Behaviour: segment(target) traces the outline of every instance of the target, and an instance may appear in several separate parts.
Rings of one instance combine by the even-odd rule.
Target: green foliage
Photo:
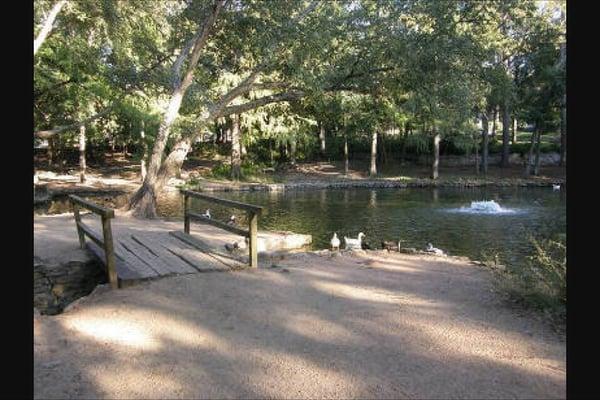
[[[513,266],[497,273],[497,282],[500,289],[506,293],[515,301],[526,306],[545,311],[558,318],[564,320],[567,299],[566,294],[566,275],[567,271],[566,258],[566,238],[563,236],[551,239],[541,239],[531,238],[532,252],[523,265]]]
[[[264,163],[257,163],[245,160],[241,164],[241,181],[256,182],[275,182],[275,179],[271,176],[265,173],[264,170],[270,167]],[[230,180],[231,176],[231,164],[223,162],[219,162],[211,169],[209,177],[220,180]]]
[[[245,79],[259,64],[262,69],[255,83],[264,87],[246,91],[226,105],[238,106],[266,96],[295,92],[301,93],[295,101],[275,102],[248,110],[241,115],[243,138],[251,162],[270,162],[282,158],[278,147],[296,145],[296,160],[312,159],[319,154],[318,129],[323,126],[327,134],[327,158],[342,159],[343,134],[347,135],[351,154],[368,153],[371,133],[411,127],[409,135],[384,139],[394,153],[403,147],[407,153],[424,154],[431,152],[431,134],[434,130],[442,135],[442,151],[448,154],[472,153],[477,143],[473,137],[473,118],[505,102],[522,123],[533,123],[543,132],[557,129],[560,103],[565,93],[565,63],[560,61],[560,44],[564,39],[566,10],[563,2],[554,2],[539,10],[534,1],[514,0],[504,2],[422,1],[389,1],[325,2],[281,1],[240,0],[227,3],[202,53],[192,84],[183,99],[179,115],[172,128],[167,151],[177,138],[197,136],[199,131],[214,133],[229,123],[226,118],[205,123],[203,117],[222,96]],[[88,137],[92,143],[139,144],[140,124],[144,121],[148,145],[153,143],[174,82],[173,62],[196,31],[211,3],[199,1],[138,1],[94,0],[68,3],[58,17],[53,31],[34,59],[34,130],[47,129],[84,119],[112,104],[113,112],[89,124]],[[229,144],[201,145],[196,152],[206,157],[228,154]],[[42,0],[34,2],[34,32],[53,3]],[[65,145],[76,143],[77,132],[69,131],[60,140]],[[543,143],[542,152],[557,147]],[[491,143],[490,152],[496,152],[499,145]]]

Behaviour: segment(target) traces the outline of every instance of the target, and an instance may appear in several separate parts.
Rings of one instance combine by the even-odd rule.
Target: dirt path
[[[35,398],[565,398],[565,343],[543,323],[504,306],[492,290],[487,272],[461,260],[377,252],[333,257],[302,253],[276,263],[280,267],[227,273],[209,273],[169,278],[117,291],[102,288],[57,317],[37,316],[34,322]]]

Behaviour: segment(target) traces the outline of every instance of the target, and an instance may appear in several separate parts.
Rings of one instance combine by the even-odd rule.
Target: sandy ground
[[[565,398],[565,341],[540,321],[504,305],[493,289],[486,271],[463,260],[379,252],[358,253],[353,255],[321,256],[310,253],[293,255],[277,262],[277,267],[233,272],[198,274],[167,278],[115,291],[102,287],[57,316],[34,316],[34,398],[491,398]]]

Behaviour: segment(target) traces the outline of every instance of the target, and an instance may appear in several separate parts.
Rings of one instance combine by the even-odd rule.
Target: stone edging
[[[565,184],[565,179],[558,179],[551,181],[539,181],[520,179],[516,180],[484,181],[463,180],[451,181],[435,181],[424,179],[407,182],[388,180],[335,181],[331,182],[307,182],[276,184],[233,184],[215,183],[211,182],[200,187],[197,190],[209,192],[224,191],[274,191],[297,190],[326,189],[365,188],[413,188],[436,187],[544,187],[550,187],[554,184]]]

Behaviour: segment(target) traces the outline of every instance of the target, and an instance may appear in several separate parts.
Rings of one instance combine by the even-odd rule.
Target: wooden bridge
[[[262,211],[262,207],[214,197],[192,191],[181,190],[184,200],[184,231],[129,233],[114,238],[110,220],[114,218],[114,210],[93,203],[74,195],[69,196],[72,205],[81,248],[87,248],[102,261],[106,268],[109,281],[114,288],[121,287],[123,283],[165,276],[213,271],[226,271],[245,267],[244,259],[210,246],[196,237],[190,234],[190,222],[194,221],[215,226],[248,238],[249,242],[249,251],[248,264],[252,267],[257,267],[257,219]],[[248,230],[211,219],[190,210],[190,198],[196,198],[246,211],[249,223]],[[81,220],[80,208],[86,209],[101,217],[102,233],[98,233]],[[90,239],[86,243],[86,237]]]

